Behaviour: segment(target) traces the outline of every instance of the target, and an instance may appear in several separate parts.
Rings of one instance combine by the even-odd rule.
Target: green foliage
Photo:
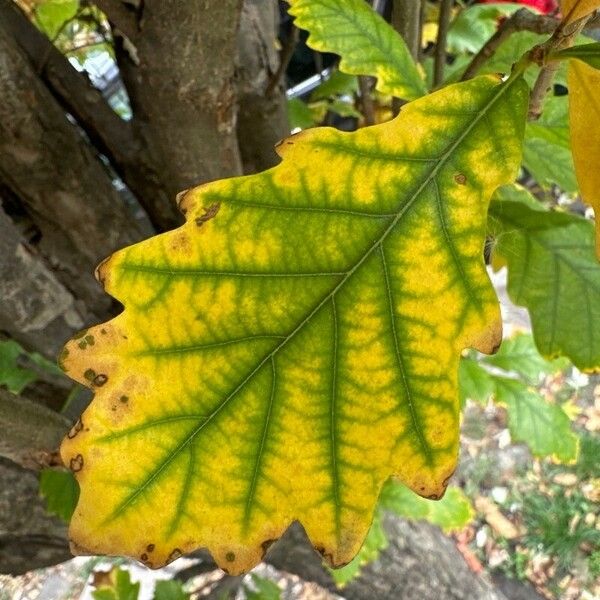
[[[253,572],[250,576],[252,585],[244,584],[244,592],[246,600],[280,600],[281,596],[281,590],[277,584],[270,580],[259,576]]]
[[[493,255],[497,266],[508,265],[508,292],[513,302],[527,308],[531,316],[535,343],[545,357],[567,356],[580,370],[593,370],[600,367],[600,268],[594,252],[594,229],[591,222],[575,215],[550,211],[532,209],[529,204],[521,201],[522,189],[512,199],[508,199],[514,187],[508,187],[502,200],[498,198],[491,203],[489,229],[495,241]]]
[[[161,580],[156,582],[154,590],[154,600],[189,600],[190,595],[184,591],[182,584],[176,580]]]
[[[538,120],[527,123],[523,161],[524,165],[541,186],[559,185],[566,193],[573,193],[577,191],[577,186],[570,144],[570,137],[568,121],[568,96],[551,96],[546,100],[542,116]]]
[[[18,363],[18,359],[24,352],[19,344],[12,340],[0,341],[0,386],[4,386],[11,392],[17,394],[21,392],[24,388],[35,380],[37,376],[33,371],[22,368]]]
[[[521,333],[504,340],[499,350],[496,354],[488,356],[482,356],[480,360],[483,364],[501,369],[507,372],[515,372],[529,382],[534,384],[539,382],[542,376],[555,373],[568,367],[569,361],[565,359],[548,360],[541,356],[535,345],[534,341],[531,335]]]
[[[401,36],[378,14],[363,0],[290,0],[290,14],[294,16],[296,26],[309,31],[308,45],[316,50],[335,53],[341,56],[339,68],[342,72],[357,75],[370,75],[377,78],[377,89],[382,93],[394,95],[407,100],[412,100],[422,96],[427,92],[424,80],[418,68],[415,64]]]
[[[577,490],[573,490],[566,493],[563,487],[553,486],[548,494],[535,491],[523,496],[523,517],[527,532],[523,541],[525,545],[537,551],[541,549],[547,554],[556,558],[560,569],[567,569],[571,566],[583,547],[596,548],[600,545],[600,531],[593,526],[586,523],[585,516],[589,513],[598,511],[598,507],[593,505]]]
[[[108,581],[105,582],[92,592],[93,600],[138,600],[140,586],[139,582],[132,583],[129,571],[122,569],[113,569],[108,576]]]
[[[541,457],[551,457],[560,462],[572,462],[576,460],[578,451],[578,438],[571,428],[571,423],[568,416],[558,404],[544,400],[536,390],[527,386],[522,382],[502,377],[495,377],[496,389],[496,399],[507,407],[509,419],[509,430],[514,441],[526,443],[534,455]]]
[[[36,23],[41,30],[52,40],[56,38],[63,28],[66,22],[74,18],[78,11],[79,7],[79,0],[42,0],[35,5],[35,17]]]
[[[463,399],[469,398],[478,402],[485,402],[492,395],[507,408],[509,419],[509,430],[514,441],[526,443],[534,455],[541,457],[551,456],[558,461],[567,463],[576,461],[578,450],[578,438],[572,430],[569,418],[558,403],[546,400],[531,385],[538,383],[543,375],[555,373],[566,367],[568,363],[564,360],[548,361],[539,354],[530,335],[521,334],[504,341],[498,353],[491,356],[478,356],[474,353],[463,359],[459,373],[459,380]]]
[[[584,61],[593,68],[600,69],[600,43],[595,43],[583,44],[562,50],[551,55],[551,58],[559,59],[574,58]]]
[[[600,436],[585,431],[580,437],[580,450],[577,462],[574,466],[574,471],[579,479],[600,478]]]
[[[68,523],[71,518],[79,497],[79,486],[71,471],[55,469],[43,469],[40,474],[40,481],[39,488],[41,496],[45,498],[47,511],[57,516]]]
[[[448,36],[448,49],[452,52],[461,53],[466,52],[477,53],[497,29],[498,18],[509,15],[523,6],[516,3],[498,3],[496,4],[477,4],[460,11],[451,24]]]

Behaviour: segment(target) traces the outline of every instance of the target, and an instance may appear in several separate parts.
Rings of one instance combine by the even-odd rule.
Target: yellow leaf
[[[458,366],[462,350],[469,345],[490,353],[502,339],[499,307],[483,263],[487,205],[495,188],[514,179],[520,163],[528,90],[523,80],[484,76],[443,90],[404,106],[395,120],[348,134],[329,128],[308,130],[281,142],[282,164],[261,174],[210,183],[187,192],[179,202],[188,222],[180,228],[117,252],[100,266],[97,274],[108,292],[125,305],[123,314],[85,333],[94,343],[69,342],[61,362],[70,376],[94,389],[96,397],[61,449],[63,460],[75,470],[82,494],[71,523],[71,537],[79,551],[130,555],[155,568],[200,546],[207,547],[221,567],[235,574],[253,567],[293,520],[300,520],[315,547],[336,567],[351,561],[365,538],[381,488],[392,474],[422,496],[440,498],[456,465],[459,434]]]
[[[593,12],[600,7],[600,0],[562,0],[561,5],[563,16],[563,23],[565,24],[573,22],[584,17]]]
[[[600,215],[600,71],[579,60],[571,60],[568,72],[569,104],[571,145],[578,184],[583,201],[593,207],[597,220]],[[600,233],[597,225],[596,230],[596,253],[600,258]]]

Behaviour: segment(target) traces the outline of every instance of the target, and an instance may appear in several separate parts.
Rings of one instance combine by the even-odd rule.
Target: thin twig
[[[500,46],[514,33],[522,31],[528,31],[540,34],[550,34],[554,32],[559,24],[558,20],[552,17],[544,15],[538,15],[533,13],[527,9],[518,9],[513,15],[502,22],[494,34],[474,57],[464,72],[461,78],[462,81],[472,78],[495,53]]]
[[[558,51],[572,46],[575,39],[582,31],[590,17],[589,15],[581,19],[572,23],[567,23],[563,20],[557,28],[551,38],[545,43],[533,49],[530,54],[532,58],[539,57],[538,60],[544,66],[539,74],[534,86],[531,97],[528,116],[529,120],[537,120],[541,116],[545,99],[547,95],[553,87],[554,78],[560,67],[560,61],[551,61],[545,65],[546,58],[550,52]]]
[[[373,81],[371,77],[365,76],[359,76],[358,80],[360,93],[362,112],[364,116],[366,125],[375,125],[375,110],[372,96],[371,95],[371,89]]]
[[[446,63],[446,53],[447,39],[454,0],[441,0],[440,11],[438,23],[438,33],[436,42],[434,68],[433,84],[434,88],[441,84],[444,78],[444,71]]]

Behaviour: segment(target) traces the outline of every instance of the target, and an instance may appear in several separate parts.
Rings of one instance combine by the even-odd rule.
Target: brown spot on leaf
[[[84,373],[83,375],[85,379],[91,382],[93,382],[96,376],[96,372],[92,369],[87,369]]]
[[[128,396],[124,395],[123,394],[120,398],[120,402],[124,404],[126,404],[127,403],[129,399]]]
[[[439,500],[441,497],[438,495],[436,494],[432,494],[427,496],[427,499],[434,500]]]
[[[269,549],[276,540],[274,539],[269,539],[267,540],[266,540],[261,543],[262,553],[262,557],[264,558]]]
[[[148,554],[144,553],[141,556],[141,560],[144,562],[148,560]]]
[[[463,173],[459,173],[454,176],[455,181],[460,185],[465,185],[467,182],[467,178]]]
[[[84,462],[83,457],[81,454],[77,454],[75,457],[71,458],[69,465],[70,469],[74,472],[80,472],[83,467]]]
[[[148,546],[146,548],[147,552],[149,553],[153,552],[155,548],[155,544],[148,544]]]
[[[168,558],[167,562],[171,562],[177,559],[182,556],[182,552],[179,548],[175,548],[170,554]]]
[[[83,423],[81,419],[78,419],[69,432],[67,437],[72,440],[83,428]]]
[[[100,331],[100,332],[102,335],[106,335],[107,332],[106,329],[102,328]]]
[[[69,354],[69,350],[65,347],[61,352],[58,359],[58,363],[59,367],[63,370],[66,370],[64,363],[64,361],[68,358]]]
[[[97,374],[93,379],[93,384],[96,386],[100,387],[104,385],[108,380],[108,379],[107,375],[103,374]]]
[[[220,203],[217,202],[204,209],[204,214],[198,217],[196,217],[195,222],[198,227],[200,227],[205,223],[214,218],[218,213],[220,209]]]
[[[226,553],[225,557],[228,562],[232,562],[235,561],[235,553],[230,551]]]

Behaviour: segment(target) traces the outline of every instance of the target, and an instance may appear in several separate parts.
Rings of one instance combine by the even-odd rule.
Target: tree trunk
[[[280,61],[276,46],[279,15],[277,3],[273,0],[245,0],[242,11],[238,41],[236,80],[239,104],[237,132],[244,172],[249,173],[260,172],[273,166],[280,161],[273,147],[283,138],[289,134],[289,127],[283,73],[278,72]],[[273,82],[275,75],[281,75],[280,81]]]
[[[161,166],[160,188],[170,201],[166,206],[173,226],[183,220],[175,208],[175,194],[200,183],[239,174],[241,166],[236,134],[236,99],[233,79],[241,0],[209,0],[202,2],[171,0],[145,0],[140,6],[138,16],[138,34],[134,39],[135,48],[123,43],[117,44],[117,53],[122,76],[131,101],[134,127],[143,147],[151,154],[154,163]]]
[[[65,341],[76,331],[82,327],[89,316],[79,308],[73,296],[58,279],[35,249],[26,243],[13,223],[0,207],[0,331],[4,332],[27,348],[36,350],[50,359],[54,359]]]
[[[79,130],[68,120],[63,110],[42,83],[6,28],[4,22],[0,21],[0,180],[23,204],[41,236],[38,248],[55,270],[56,278],[92,311],[104,316],[111,305],[111,299],[103,293],[91,274],[97,263],[115,250],[139,239],[140,234],[113,185],[110,177]]]

